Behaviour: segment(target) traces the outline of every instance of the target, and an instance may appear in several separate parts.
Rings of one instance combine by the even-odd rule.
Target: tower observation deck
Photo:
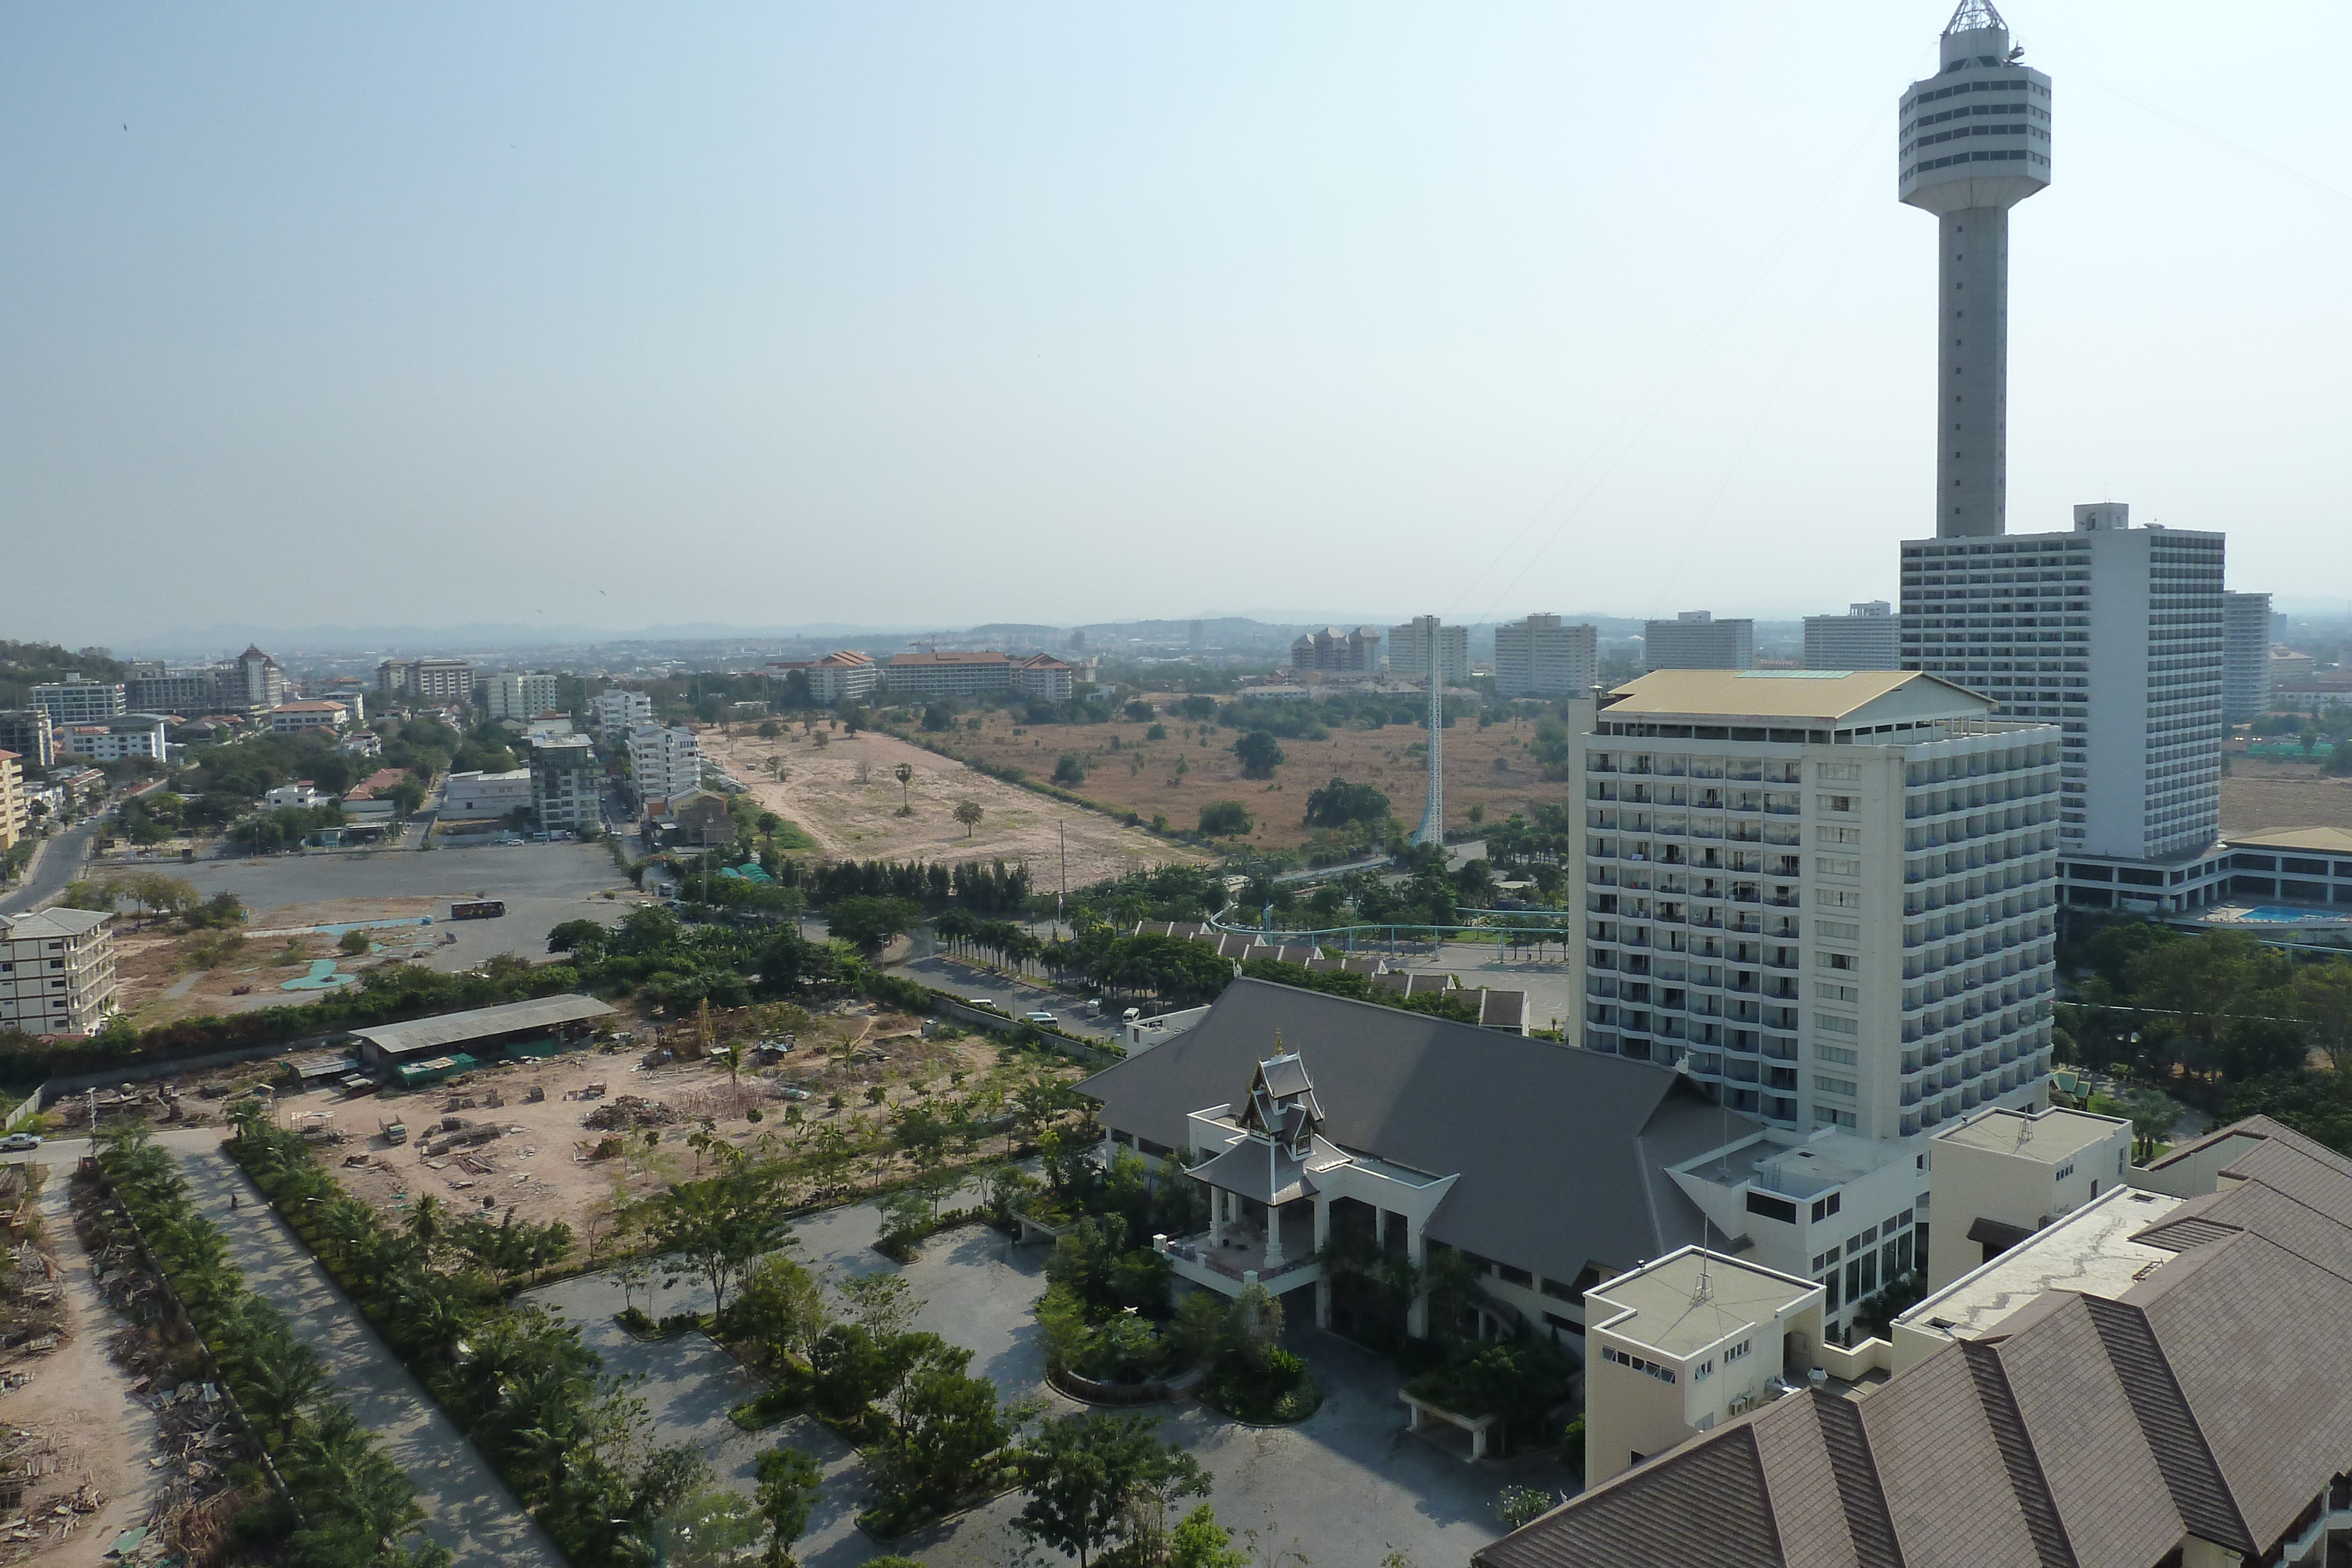
[[[2048,76],[2020,65],[2005,22],[1989,0],[1963,0],[1942,36],[1938,75],[1912,84],[1900,98],[1899,199],[1939,217],[1937,535],[1940,537],[1998,535],[2005,530],[2008,242],[2010,208],[2048,185],[2051,175],[2051,85]]]

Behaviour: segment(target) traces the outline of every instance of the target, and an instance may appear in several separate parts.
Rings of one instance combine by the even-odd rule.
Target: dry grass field
[[[1241,800],[1257,821],[1251,842],[1271,848],[1295,847],[1309,837],[1303,821],[1307,793],[1336,778],[1374,785],[1389,796],[1393,814],[1409,825],[1418,821],[1426,798],[1420,726],[1333,730],[1325,741],[1282,740],[1286,759],[1271,781],[1246,779],[1230,748],[1238,732],[1163,716],[1167,739],[1147,740],[1150,724],[1126,721],[1097,726],[1022,727],[1003,712],[982,715],[982,727],[941,736],[960,755],[996,767],[1017,767],[1040,781],[1049,780],[1062,753],[1074,753],[1088,771],[1076,793],[1147,819],[1164,814],[1172,827],[1193,827],[1202,805],[1219,800]],[[1534,723],[1521,720],[1482,729],[1465,720],[1444,732],[1447,826],[1468,827],[1471,807],[1482,807],[1487,822],[1569,797],[1567,785],[1541,779],[1541,768],[1528,752]],[[1176,698],[1161,693],[1150,700],[1163,709]]]
[[[798,825],[824,854],[835,858],[1027,862],[1045,887],[1066,843],[1069,883],[1077,886],[1160,864],[1206,858],[1189,848],[1020,789],[886,735],[831,733],[823,747],[794,727],[789,738],[764,739],[740,727],[730,736],[705,730],[702,746],[765,807]],[[952,814],[964,800],[982,807],[982,819],[968,830]],[[904,791],[894,774],[901,763],[912,770]],[[771,757],[783,764],[781,783],[764,764]],[[898,815],[903,803],[913,815]]]
[[[2317,826],[2352,830],[2352,781],[2324,777],[2316,764],[2242,758],[2232,758],[2231,774],[2220,785],[2223,832],[2239,833]]]

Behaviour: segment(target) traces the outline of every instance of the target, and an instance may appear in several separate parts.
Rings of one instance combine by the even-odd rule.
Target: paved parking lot
[[[1413,1568],[1463,1568],[1474,1551],[1500,1535],[1495,1500],[1507,1484],[1558,1489],[1570,1483],[1548,1453],[1469,1466],[1458,1447],[1407,1434],[1394,1374],[1382,1360],[1336,1336],[1294,1324],[1291,1339],[1329,1396],[1316,1416],[1295,1428],[1248,1428],[1195,1403],[1143,1407],[1162,1420],[1168,1436],[1195,1452],[1214,1479],[1210,1501],[1229,1528],[1256,1531],[1266,1561],[1294,1540],[1307,1560],[1325,1568],[1372,1568],[1396,1551]],[[866,1490],[856,1456],[824,1427],[804,1416],[750,1437],[727,1423],[724,1411],[754,1387],[739,1367],[698,1334],[649,1346],[628,1338],[611,1321],[623,1303],[617,1284],[600,1275],[564,1282],[534,1294],[578,1322],[612,1372],[646,1375],[636,1393],[649,1403],[664,1438],[688,1435],[703,1443],[719,1472],[747,1487],[755,1453],[780,1441],[809,1450],[824,1467],[826,1491],[796,1558],[809,1568],[847,1568],[885,1552],[855,1527]],[[879,1218],[871,1205],[814,1216],[799,1227],[800,1256],[819,1270],[900,1271],[925,1305],[917,1325],[975,1351],[971,1365],[1009,1396],[1044,1395],[1056,1417],[1082,1408],[1045,1388],[1030,1305],[1044,1290],[1042,1247],[1016,1247],[994,1231],[973,1227],[940,1237],[903,1270],[872,1249]],[[936,1568],[1000,1568],[1019,1559],[1024,1543],[1009,1526],[1023,1500],[1012,1493],[889,1546]],[[709,1304],[698,1284],[683,1280],[658,1296],[656,1315]]]
[[[482,896],[505,901],[509,913],[500,919],[448,923],[446,906],[434,910],[436,929],[458,940],[433,951],[430,967],[453,971],[472,967],[500,952],[544,958],[547,932],[563,921],[585,917],[613,924],[630,908],[628,883],[603,844],[559,842],[418,851],[412,848],[212,860],[163,868],[194,883],[203,894],[229,891],[244,902],[257,926],[267,925],[272,910],[351,901],[424,898],[441,904]],[[610,889],[624,895],[610,901],[598,895]]]

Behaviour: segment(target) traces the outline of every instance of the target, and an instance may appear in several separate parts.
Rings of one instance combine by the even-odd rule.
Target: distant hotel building
[[[1580,695],[1589,693],[1598,681],[1597,629],[1590,624],[1563,625],[1558,614],[1531,614],[1520,621],[1496,627],[1495,673],[1498,693],[1502,697]]]
[[[880,687],[888,693],[925,700],[972,698],[987,693],[1010,690],[1033,702],[1068,702],[1074,691],[1075,669],[1069,663],[1042,653],[1016,660],[997,650],[910,653],[895,655],[882,667]]]
[[[2036,1105],[2049,1071],[2054,960],[2060,736],[2055,725],[1995,719],[1990,701],[1942,680],[1907,673],[1655,672],[1618,689],[1608,706],[1575,706],[1569,768],[1584,785],[1585,833],[1571,845],[1571,879],[1584,890],[1586,943],[1571,948],[1571,987],[1583,999],[1580,1040],[1588,1049],[1681,1065],[1738,1110],[1786,1128],[1846,1127],[1869,1139],[1907,1138],[1983,1104]]]
[[[1900,623],[1885,600],[1853,603],[1848,615],[1809,616],[1803,619],[1803,667],[1817,670],[1894,670],[1901,667]]]
[[[141,757],[160,762],[166,759],[165,725],[161,716],[129,713],[100,723],[64,726],[56,730],[58,755],[99,763]]]
[[[1470,671],[1466,625],[1441,625],[1435,616],[1423,616],[1388,630],[1388,671],[1392,679],[1402,681],[1426,681],[1430,666],[1430,638],[1433,628],[1437,643],[1438,674],[1441,684],[1458,684],[1468,680]]]
[[[2064,738],[2060,837],[2069,903],[2098,907],[2196,908],[2225,894],[2229,861],[2219,850],[2219,784],[2223,718],[2223,535],[2128,525],[2128,507],[2104,503],[2076,507],[2073,533],[1972,536],[1907,541],[1901,546],[1903,664],[1988,694],[2007,717],[2056,721]]]
[[[559,702],[559,677],[551,674],[516,673],[495,675],[487,683],[488,716],[494,720],[507,719],[526,720],[536,718],[557,708]]]
[[[1363,625],[1346,632],[1336,626],[1326,626],[1295,639],[1290,647],[1291,667],[1296,672],[1377,675],[1380,670],[1383,638],[1379,627]]]
[[[1754,624],[1751,619],[1716,621],[1708,611],[1681,612],[1674,621],[1649,621],[1644,625],[1644,660],[1648,670],[1748,670],[1754,666]]]
[[[2223,677],[2224,722],[2233,724],[2247,723],[2267,711],[2270,697],[2272,625],[2271,596],[2267,593],[2225,591],[2222,596],[2224,625]]]
[[[870,695],[882,681],[882,667],[870,655],[852,650],[840,650],[812,661],[771,661],[765,668],[773,682],[782,683],[796,673],[803,676],[809,687],[812,701],[827,707],[844,700],[860,701]]]

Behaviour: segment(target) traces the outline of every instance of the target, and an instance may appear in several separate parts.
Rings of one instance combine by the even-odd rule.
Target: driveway
[[[461,1564],[518,1565],[521,1568],[566,1568],[561,1555],[463,1435],[386,1348],[355,1307],[217,1146],[217,1133],[194,1132],[161,1137],[179,1160],[197,1207],[223,1231],[249,1286],[285,1315],[298,1334],[318,1350],[360,1422],[378,1437],[417,1489],[426,1532]],[[237,1211],[228,1208],[232,1192],[243,1199]]]
[[[1380,1358],[1334,1335],[1294,1324],[1289,1338],[1328,1395],[1317,1416],[1295,1428],[1249,1428],[1193,1402],[1142,1408],[1161,1420],[1166,1437],[1194,1452],[1213,1478],[1210,1501],[1229,1529],[1255,1531],[1265,1562],[1293,1542],[1314,1563],[1370,1568],[1396,1551],[1414,1568],[1455,1568],[1501,1533],[1495,1505],[1504,1486],[1528,1485],[1557,1490],[1571,1484],[1549,1453],[1467,1465],[1458,1444],[1406,1434],[1394,1372]],[[866,1490],[856,1456],[817,1422],[802,1416],[748,1437],[725,1421],[725,1410],[755,1385],[700,1334],[647,1346],[628,1338],[611,1321],[624,1301],[610,1275],[572,1280],[534,1293],[580,1323],[612,1371],[646,1374],[639,1392],[664,1437],[695,1437],[721,1475],[747,1487],[753,1455],[779,1442],[803,1448],[821,1460],[827,1480],[811,1531],[795,1552],[807,1568],[850,1568],[887,1551],[855,1528]],[[971,1367],[1009,1397],[1045,1396],[1049,1418],[1075,1414],[1083,1407],[1046,1389],[1030,1306],[1043,1291],[1043,1247],[1015,1247],[994,1230],[971,1227],[939,1237],[902,1269],[871,1249],[880,1226],[876,1206],[859,1205],[814,1216],[797,1226],[797,1255],[820,1272],[899,1272],[924,1304],[916,1325],[974,1351]],[[1024,1500],[1011,1493],[887,1547],[937,1568],[1003,1568],[1026,1546],[1009,1525]],[[703,1286],[684,1277],[656,1294],[656,1315],[709,1306]],[[1038,1548],[1033,1561],[1058,1561]]]

